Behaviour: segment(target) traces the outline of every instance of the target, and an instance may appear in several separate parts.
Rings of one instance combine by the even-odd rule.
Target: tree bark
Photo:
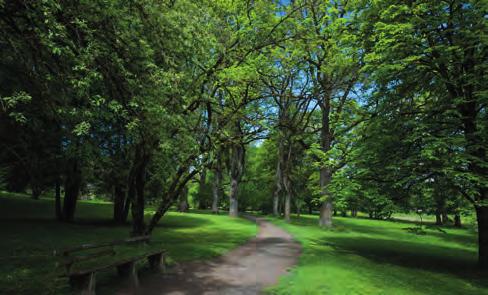
[[[114,191],[114,195],[113,220],[118,224],[124,224],[127,220],[128,215],[127,217],[128,210],[126,210],[126,206],[128,206],[128,203],[126,189],[123,185],[119,184],[115,184]]]
[[[198,200],[198,209],[202,209],[202,210],[207,208],[205,197],[205,193],[206,175],[206,170],[204,167],[200,173],[199,185]]]
[[[280,215],[279,210],[280,194],[282,190],[282,181],[281,170],[280,159],[278,159],[276,174],[276,187],[274,192],[273,193],[273,215],[277,217]]]
[[[144,151],[144,147],[140,145],[136,147],[133,169],[130,177],[132,178],[133,189],[134,189],[131,201],[132,227],[131,236],[138,236],[144,234],[145,230],[144,213],[144,201],[145,203],[144,193],[146,178],[146,169],[149,162],[149,155]]]
[[[62,221],[63,220],[63,216],[61,200],[61,183],[59,178],[57,178],[55,184],[55,210],[56,218],[58,221]]]
[[[242,140],[242,132],[239,120],[235,124],[235,134],[239,139],[239,142],[234,143],[231,148],[230,171],[231,185],[231,189],[229,197],[229,215],[232,217],[238,217],[238,192],[239,184],[241,180],[243,172],[245,160],[245,146],[240,140]]]
[[[331,227],[332,225],[333,203],[329,201],[327,201],[322,203],[322,205],[320,209],[320,213],[319,226],[322,227]]]
[[[73,222],[76,208],[77,201],[79,196],[81,184],[81,171],[79,165],[79,161],[76,159],[70,159],[68,162],[65,184],[65,191],[63,207],[63,220],[69,222]]]
[[[238,189],[238,180],[234,178],[232,178],[231,181],[231,188],[229,200],[229,215],[232,217],[237,217],[238,215],[238,201],[237,197]]]
[[[454,226],[457,227],[462,227],[461,218],[460,214],[458,213],[457,212],[454,216]]]
[[[284,215],[285,221],[290,222],[291,208],[291,195],[288,193],[286,193],[285,198]]]
[[[216,163],[214,171],[215,175],[213,183],[212,191],[213,195],[212,206],[212,213],[217,214],[219,213],[219,203],[221,199],[222,191],[222,171],[221,158],[219,153],[217,156]]]
[[[332,220],[333,206],[332,199],[328,190],[328,185],[330,184],[332,177],[332,173],[329,167],[321,167],[320,172],[320,186],[322,194],[323,201],[322,205],[320,209],[319,226],[322,227],[332,227]],[[330,104],[330,97],[326,94],[323,101],[320,106],[322,114],[321,139],[321,148],[322,152],[326,153],[330,150],[331,146],[332,137],[330,128],[329,124],[330,120],[329,116],[331,107]]]
[[[189,208],[188,201],[188,188],[185,186],[182,190],[179,197],[178,211],[183,213],[184,212],[188,212]]]
[[[42,195],[42,190],[39,185],[33,184],[31,190],[31,198],[35,200],[39,200],[41,193]]]
[[[441,214],[437,209],[436,212],[436,223],[434,224],[438,225],[442,225],[443,224],[441,216]]]
[[[450,223],[450,221],[446,211],[444,209],[441,214],[442,224],[446,224]]]
[[[478,227],[479,251],[479,260],[478,258],[479,266],[484,270],[488,270],[488,206],[477,206],[476,209]]]

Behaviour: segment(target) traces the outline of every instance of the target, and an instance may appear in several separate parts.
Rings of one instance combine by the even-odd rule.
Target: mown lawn
[[[56,279],[57,272],[52,252],[56,249],[87,243],[100,243],[129,237],[130,226],[118,226],[111,223],[112,204],[108,203],[94,202],[80,202],[77,208],[76,221],[72,224],[61,223],[54,220],[54,203],[49,199],[35,201],[25,197],[0,194],[0,294],[68,294],[67,279]],[[154,230],[151,245],[169,250],[169,262],[205,259],[219,255],[243,243],[256,234],[256,225],[243,219],[233,219],[223,215],[219,216],[208,214],[171,212],[162,219],[158,228]],[[103,290],[104,283],[115,279],[116,275],[114,270],[109,270],[97,279],[97,285]]]
[[[304,216],[293,219],[290,225],[279,219],[270,219],[294,235],[304,248],[298,266],[287,276],[282,278],[278,286],[270,289],[270,293],[277,294],[434,294],[488,294],[488,273],[481,273],[476,269],[477,249],[477,236],[471,227],[460,229],[444,227],[427,226],[425,235],[417,235],[405,229],[416,226],[411,222],[370,220],[363,218],[334,218],[335,228],[328,230],[317,227],[317,216]]]

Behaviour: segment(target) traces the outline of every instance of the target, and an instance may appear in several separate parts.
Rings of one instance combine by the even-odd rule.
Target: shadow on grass
[[[488,288],[487,273],[478,269],[476,263],[476,256],[470,251],[446,247],[402,241],[369,238],[363,237],[359,238],[337,237],[328,237],[314,241],[317,243],[330,246],[336,251],[340,253],[358,255],[378,263],[390,264],[408,268],[410,268],[454,275],[460,278],[468,280],[482,288]]]

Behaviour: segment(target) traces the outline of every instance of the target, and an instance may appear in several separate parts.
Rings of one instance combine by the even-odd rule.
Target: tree
[[[376,86],[377,95],[374,104],[403,122],[402,109],[395,111],[393,107],[414,105],[412,117],[415,118],[417,130],[422,130],[424,139],[430,140],[446,150],[449,158],[442,158],[442,166],[436,168],[452,182],[466,199],[473,204],[477,215],[479,239],[479,262],[481,267],[488,268],[488,224],[486,152],[487,138],[483,135],[486,129],[486,87],[482,80],[486,77],[487,46],[486,41],[487,27],[484,16],[487,10],[486,3],[478,1],[423,1],[419,2],[383,1],[375,1],[366,5],[363,15],[365,38],[364,47],[367,52],[368,71]],[[442,141],[448,142],[447,148],[441,145]]]

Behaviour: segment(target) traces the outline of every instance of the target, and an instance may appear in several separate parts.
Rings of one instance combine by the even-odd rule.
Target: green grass
[[[54,205],[52,199],[34,200],[20,196],[5,196],[9,194],[1,193],[0,198],[0,294],[58,294],[67,292],[67,280],[56,280],[57,271],[52,253],[57,249],[89,243],[101,243],[128,237],[130,226],[116,226],[111,221],[112,205],[106,202],[92,201],[78,202],[76,222],[72,224],[61,223],[54,220]],[[256,234],[256,224],[240,219],[233,219],[223,215],[202,214],[202,212],[184,213],[169,212],[161,221],[159,226],[154,230],[151,244],[169,250],[169,263],[191,260],[207,259],[219,255],[243,243]],[[110,281],[116,275],[112,269],[96,283],[103,288],[103,281]],[[141,251],[139,247],[132,251]],[[146,217],[150,218],[150,211]]]
[[[303,216],[293,219],[291,225],[277,219],[270,220],[292,233],[303,246],[303,251],[298,264],[289,275],[281,279],[279,286],[269,289],[270,293],[279,294],[449,294],[488,294],[488,274],[479,272],[476,268],[477,250],[477,235],[470,227],[463,229],[443,227],[441,233],[436,226],[425,227],[426,235],[416,235],[405,230],[415,226],[412,222],[371,220],[363,218],[343,218],[339,217],[334,219],[335,227],[331,229],[320,229],[317,225],[317,216]]]

